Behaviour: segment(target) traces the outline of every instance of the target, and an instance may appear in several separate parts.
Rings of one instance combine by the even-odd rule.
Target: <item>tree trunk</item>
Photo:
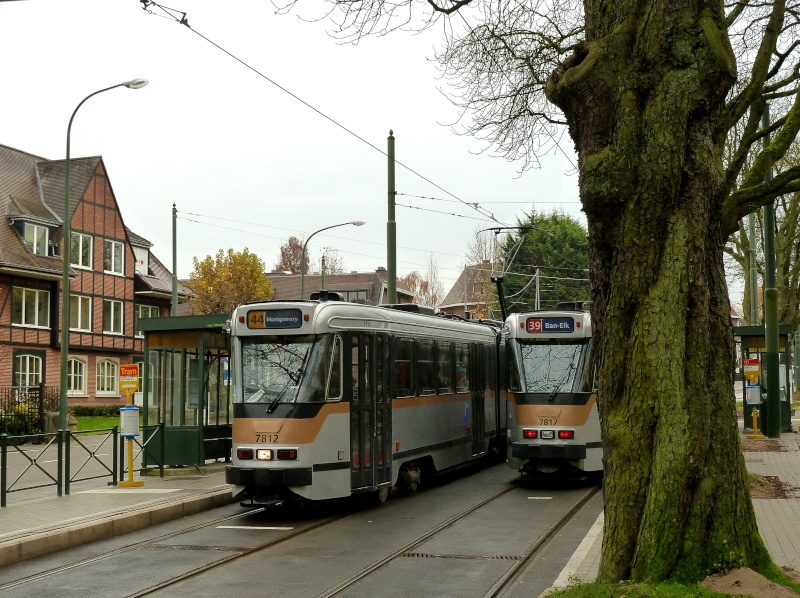
[[[649,2],[585,0],[587,32],[585,44],[551,76],[547,96],[565,112],[578,153],[581,197],[589,228],[593,328],[600,353],[598,396],[604,447],[606,515],[599,579],[611,581],[624,579],[697,581],[712,571],[729,569],[744,564],[762,572],[773,566],[757,532],[738,435],[733,390],[734,348],[722,256],[726,233],[720,229],[723,188],[721,111],[726,93],[735,78],[735,64],[723,20],[721,3],[685,0],[653,0]]]

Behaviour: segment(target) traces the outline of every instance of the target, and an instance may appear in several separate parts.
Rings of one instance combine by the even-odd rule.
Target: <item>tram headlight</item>
[[[558,438],[562,440],[573,439],[574,439],[574,435],[575,435],[573,430],[559,430],[558,433]]]
[[[277,458],[280,460],[296,460],[298,455],[297,449],[277,449]]]
[[[523,429],[523,438],[528,439],[535,439],[539,436],[537,430],[533,429]]]
[[[238,459],[243,460],[249,460],[253,459],[253,449],[249,449],[239,448],[236,453]]]
[[[541,433],[541,438],[544,439],[554,439],[555,437],[555,431],[553,430],[542,430]]]
[[[273,459],[273,451],[270,449],[258,449],[256,452],[256,459],[262,461],[268,461]]]

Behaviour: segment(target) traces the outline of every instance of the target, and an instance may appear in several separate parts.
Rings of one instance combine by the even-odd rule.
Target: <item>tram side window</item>
[[[455,347],[456,381],[456,392],[461,393],[468,392],[470,388],[469,373],[469,344],[457,343]]]
[[[413,369],[412,354],[413,340],[402,338],[397,340],[395,354],[395,385],[397,397],[406,397],[414,395],[413,382]]]
[[[452,342],[439,342],[438,362],[439,394],[448,394],[453,392],[452,351]]]
[[[512,392],[519,392],[522,390],[520,380],[519,367],[517,361],[517,355],[510,341],[507,345],[507,352],[508,360],[507,358],[508,370],[508,390]]]
[[[342,341],[341,337],[337,336],[334,341],[327,386],[326,401],[340,401],[342,396],[341,377],[342,363],[341,357],[342,349],[341,351]]]
[[[421,396],[436,394],[436,363],[434,360],[434,342],[429,340],[423,340],[418,342],[418,385]]]

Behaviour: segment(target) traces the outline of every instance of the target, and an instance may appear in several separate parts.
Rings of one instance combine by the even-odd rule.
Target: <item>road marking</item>
[[[546,496],[548,497],[543,497],[532,496],[528,497],[528,500],[550,500],[554,497]]]
[[[256,530],[287,531],[290,531],[294,529],[293,527],[283,527],[261,526],[227,526],[223,525],[221,526],[217,526],[217,529],[235,529],[239,530],[243,529]]]
[[[79,492],[76,494],[83,494],[87,493],[98,494],[127,493],[161,494],[171,493],[180,491],[177,489],[139,488],[130,488],[118,487],[116,488],[105,488],[90,490]]]

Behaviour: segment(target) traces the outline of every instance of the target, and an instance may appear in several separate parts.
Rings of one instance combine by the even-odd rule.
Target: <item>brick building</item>
[[[69,404],[118,404],[125,399],[119,388],[119,365],[142,361],[144,340],[135,327],[138,318],[168,316],[171,297],[171,274],[150,251],[152,244],[126,227],[101,156],[71,159],[70,222],[71,226],[70,275],[70,318],[68,388]],[[0,221],[0,387],[40,385],[57,388],[60,379],[61,299],[65,173],[65,160],[48,160],[0,144],[0,207],[4,208],[5,221]],[[180,285],[179,298],[187,299],[189,290]]]

